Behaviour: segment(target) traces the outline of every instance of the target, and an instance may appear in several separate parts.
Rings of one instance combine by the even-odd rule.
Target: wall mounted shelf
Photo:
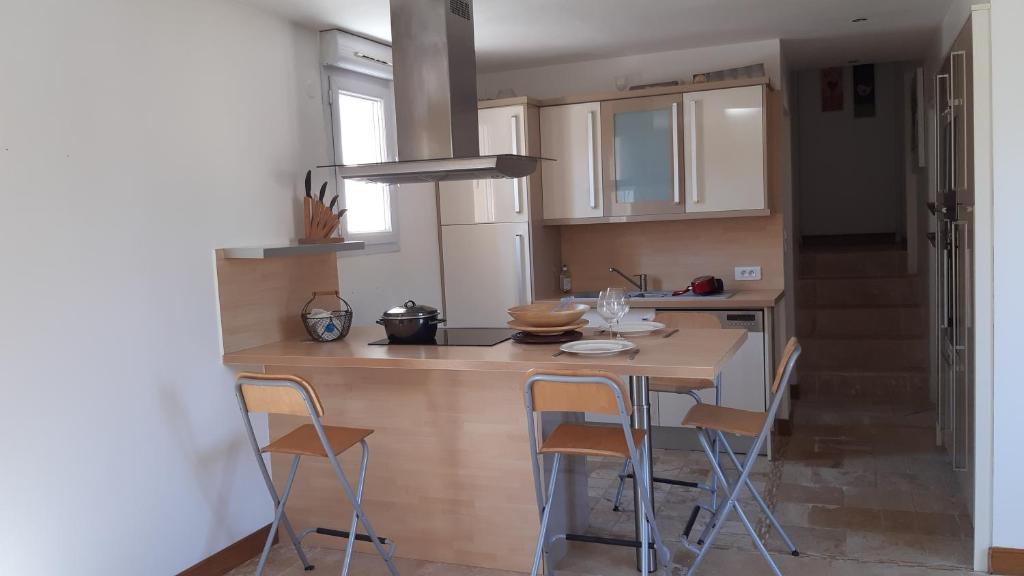
[[[261,259],[277,257],[314,255],[337,252],[363,250],[365,246],[364,241],[348,241],[337,243],[309,244],[299,244],[295,243],[276,246],[228,248],[223,249],[224,258],[232,259]]]

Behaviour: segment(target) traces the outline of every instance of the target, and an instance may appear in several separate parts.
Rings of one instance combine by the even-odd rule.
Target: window
[[[348,71],[333,71],[329,77],[329,84],[335,161],[340,164],[359,164],[386,162],[395,160],[395,118],[392,82]],[[348,239],[365,241],[369,245],[397,245],[398,238],[396,204],[393,185],[339,179],[340,202],[348,210],[341,222],[341,234]]]

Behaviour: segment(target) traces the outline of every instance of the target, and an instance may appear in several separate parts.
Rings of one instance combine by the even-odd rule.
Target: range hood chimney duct
[[[478,112],[472,0],[390,0],[395,99],[397,120],[398,162],[337,166],[339,177],[392,184],[494,178],[518,178],[534,173],[539,158],[511,154],[479,156]]]
[[[438,158],[474,157],[479,155],[475,47],[471,0],[391,0],[392,47],[399,158],[403,160],[424,160]]]

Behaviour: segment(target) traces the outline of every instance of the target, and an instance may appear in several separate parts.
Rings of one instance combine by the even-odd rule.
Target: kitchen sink
[[[644,292],[635,291],[627,293],[630,298],[662,298],[669,297],[673,294],[669,291],[648,291]],[[581,299],[596,299],[599,295],[599,291],[585,291],[571,294],[571,296]]]
[[[637,291],[628,293],[630,298],[664,298],[672,296],[672,291],[649,291],[641,292]]]

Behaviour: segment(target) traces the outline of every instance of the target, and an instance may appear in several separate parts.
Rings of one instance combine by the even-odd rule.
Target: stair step
[[[885,250],[832,250],[817,249],[800,252],[800,277],[863,277],[907,275],[907,252],[901,249]]]
[[[927,340],[923,338],[879,338],[875,337],[855,338],[821,338],[811,337],[801,341],[804,353],[801,359],[801,369],[810,371],[821,370],[844,372],[876,372],[909,371],[928,368],[929,350]]]
[[[800,401],[835,400],[844,400],[906,405],[927,405],[929,401],[929,382],[927,370],[885,371],[879,372],[801,369],[798,376],[799,384]]]
[[[927,309],[923,307],[875,307],[871,308],[801,308],[797,314],[797,333],[800,338],[817,337],[821,338],[866,337],[875,336],[884,337],[926,337],[928,329]]]
[[[900,277],[834,278],[800,279],[797,284],[797,306],[801,308],[851,308],[914,307],[923,306],[926,301],[925,284],[919,276]]]

